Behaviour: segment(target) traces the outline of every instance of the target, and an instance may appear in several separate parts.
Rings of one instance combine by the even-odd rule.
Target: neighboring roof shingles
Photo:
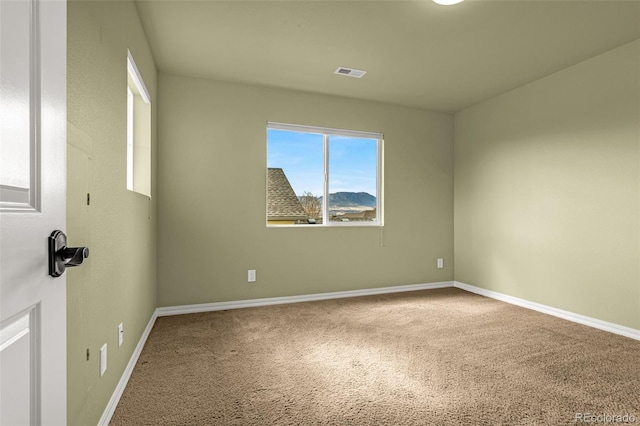
[[[268,168],[268,177],[267,212],[268,220],[309,220],[299,200],[289,182],[282,168]]]

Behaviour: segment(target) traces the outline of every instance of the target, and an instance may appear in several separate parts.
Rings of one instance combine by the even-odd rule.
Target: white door
[[[55,230],[66,230],[66,5],[65,0],[0,0],[0,319],[0,425],[64,425],[66,421],[66,282],[64,275],[54,279],[48,275],[48,236]]]

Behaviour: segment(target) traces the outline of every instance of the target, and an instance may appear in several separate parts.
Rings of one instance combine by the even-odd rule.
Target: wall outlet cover
[[[101,347],[100,352],[100,376],[102,377],[106,371],[107,367],[107,345],[106,343]]]
[[[122,347],[124,334],[123,323],[120,323],[118,326],[118,344],[119,348],[121,345]]]

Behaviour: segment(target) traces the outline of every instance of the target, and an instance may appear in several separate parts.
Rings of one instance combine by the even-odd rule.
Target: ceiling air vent
[[[343,75],[358,78],[362,78],[367,72],[368,71],[359,70],[343,67],[338,67],[334,72],[334,74]]]

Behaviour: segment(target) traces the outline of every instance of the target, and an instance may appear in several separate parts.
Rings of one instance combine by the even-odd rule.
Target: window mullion
[[[323,226],[329,224],[329,214],[328,216],[329,208],[329,136],[325,133],[323,136],[324,167],[324,173],[323,196]]]

